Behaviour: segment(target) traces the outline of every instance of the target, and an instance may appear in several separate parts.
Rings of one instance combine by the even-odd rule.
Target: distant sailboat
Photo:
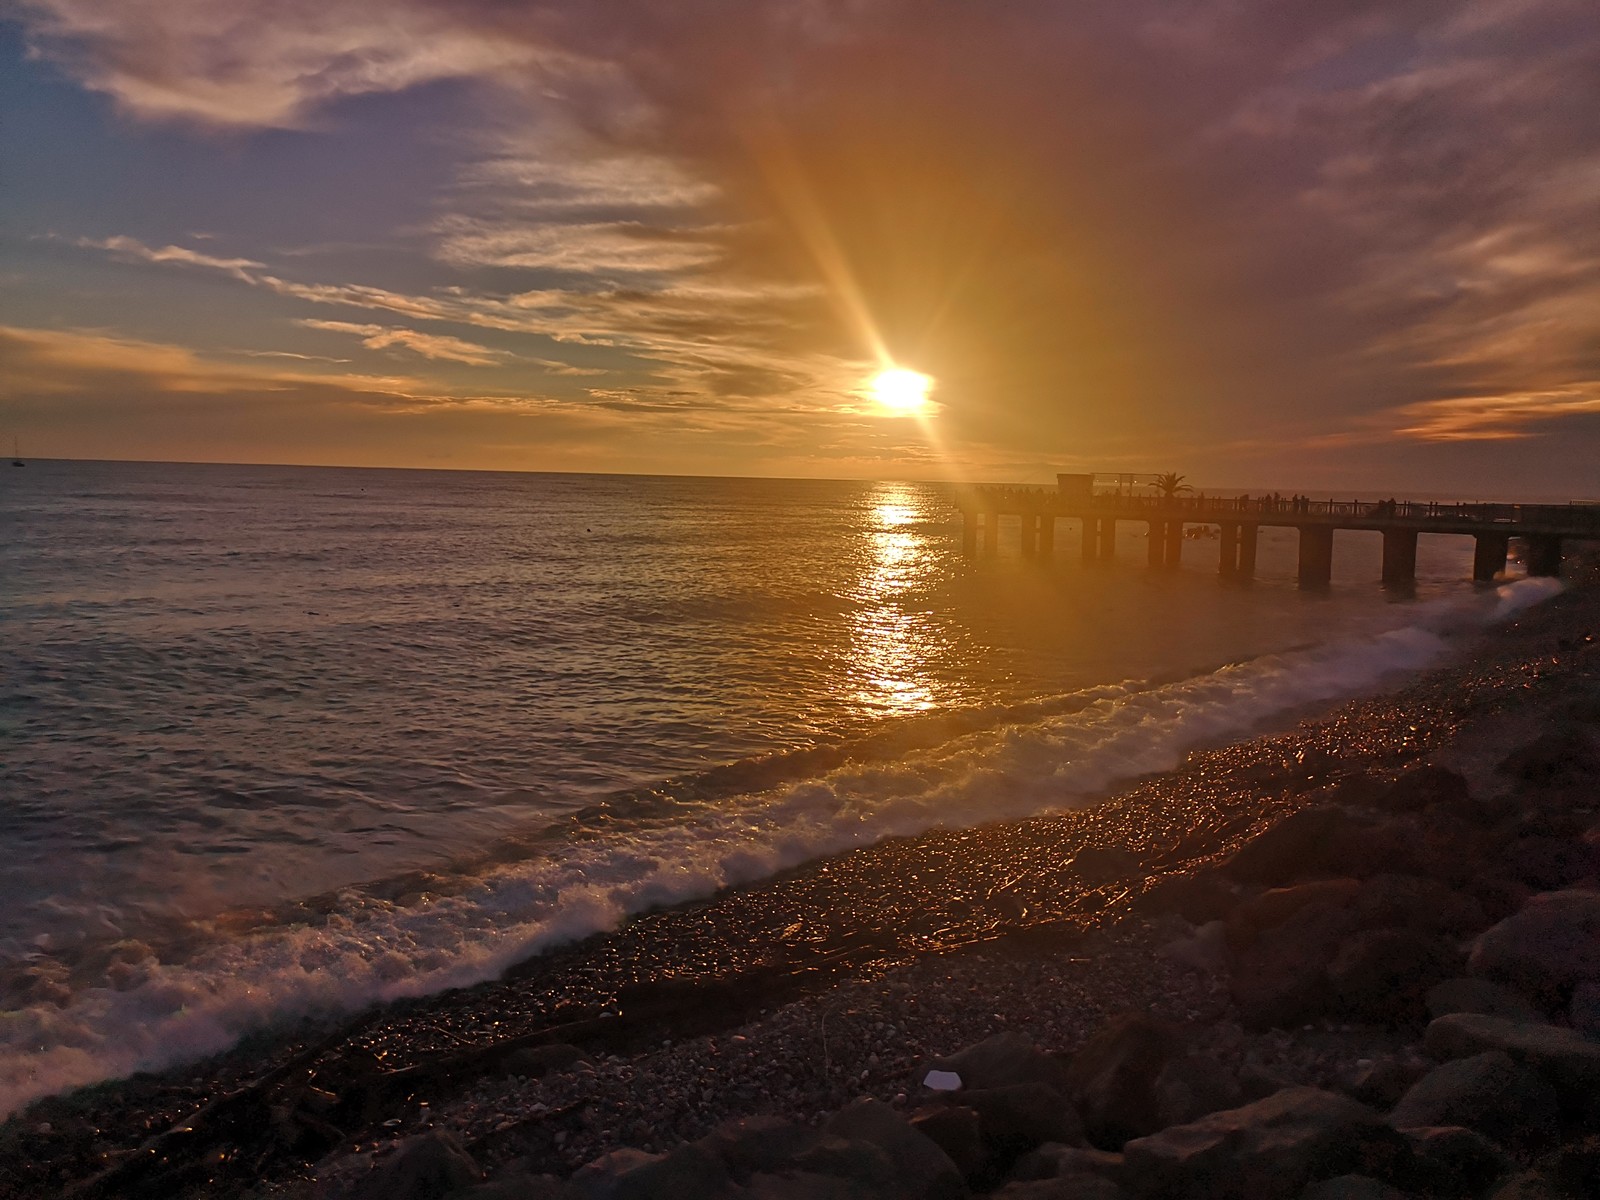
[[[21,459],[20,455],[19,440],[14,437],[13,458],[12,467],[25,467],[26,463]]]

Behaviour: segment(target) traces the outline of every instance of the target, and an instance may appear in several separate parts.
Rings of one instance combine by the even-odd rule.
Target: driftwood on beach
[[[247,1194],[467,1196],[487,1172],[484,1196],[1179,1196],[1501,1195],[1578,1194],[1597,1178],[1593,1097],[1600,1089],[1600,897],[1593,786],[1600,753],[1600,598],[1577,588],[1488,642],[1472,663],[1286,733],[1195,755],[1181,772],[1137,783],[1091,810],[881,844],[695,905],[646,915],[619,931],[529,962],[499,982],[370,1013],[340,1028],[31,1107],[0,1132],[0,1196],[203,1196]],[[954,1091],[922,1086],[935,1066],[961,1079]]]

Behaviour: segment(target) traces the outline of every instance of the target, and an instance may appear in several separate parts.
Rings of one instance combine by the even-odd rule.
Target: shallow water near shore
[[[1397,603],[1377,588],[1377,537],[1341,539],[1331,593],[1305,596],[1293,587],[1293,534],[1263,533],[1258,581],[1230,587],[1216,579],[1216,543],[1188,544],[1182,571],[1148,571],[1138,530],[1126,531],[1116,565],[1085,568],[1064,524],[1054,559],[963,560],[948,493],[929,485],[38,462],[0,491],[7,657],[0,669],[0,719],[7,743],[0,810],[0,981],[8,988],[0,1037],[0,1111],[55,1090],[211,1052],[277,1020],[478,981],[545,946],[611,926],[628,913],[697,896],[883,837],[1085,804],[1117,781],[1176,766],[1184,754],[1443,662],[1459,637],[1550,593],[1548,580],[1477,591],[1467,585],[1470,540],[1423,538],[1416,597]]]

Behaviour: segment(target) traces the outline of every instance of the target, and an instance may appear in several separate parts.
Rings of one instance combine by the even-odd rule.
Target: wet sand
[[[1227,999],[1213,983],[1164,959],[1156,949],[1172,932],[1138,914],[1140,897],[1154,879],[1201,869],[1347,775],[1391,771],[1430,755],[1477,772],[1600,676],[1600,655],[1584,637],[1600,634],[1600,593],[1586,568],[1584,583],[1480,641],[1470,659],[1392,694],[1355,702],[1290,730],[1191,755],[1182,770],[1129,784],[1092,809],[885,842],[692,905],[638,917],[622,929],[529,961],[499,981],[369,1013],[353,1022],[250,1043],[199,1066],[44,1100],[0,1127],[0,1197],[238,1195],[253,1187],[283,1194],[328,1194],[398,1137],[433,1125],[455,1129],[484,1164],[525,1157],[534,1169],[564,1172],[615,1145],[660,1146],[701,1134],[727,1116],[762,1110],[810,1118],[864,1092],[894,1100],[918,1055],[944,1053],[1004,1026],[1027,1027],[1062,1050],[1077,1046],[1107,1014],[1142,1007],[1212,1029],[1227,1028]],[[1365,1045],[1332,1030],[1323,1052],[1242,1037],[1219,1052],[1264,1059],[1288,1076],[1329,1071]],[[506,1056],[521,1047],[573,1042],[595,1061],[536,1081],[507,1074]]]

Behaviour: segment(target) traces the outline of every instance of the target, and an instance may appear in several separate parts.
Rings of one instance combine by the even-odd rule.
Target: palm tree
[[[1188,492],[1193,490],[1190,485],[1184,482],[1185,476],[1175,472],[1168,472],[1157,475],[1149,486],[1160,493],[1163,499],[1172,500],[1181,492]]]

